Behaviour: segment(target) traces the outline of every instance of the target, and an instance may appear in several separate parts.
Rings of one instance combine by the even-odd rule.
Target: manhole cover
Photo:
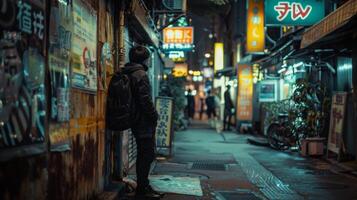
[[[257,197],[254,193],[250,192],[244,192],[229,191],[225,192],[218,192],[218,194],[221,198],[218,199],[230,200],[238,200],[236,199],[243,200],[261,200],[261,198]]]
[[[225,164],[217,163],[208,163],[196,162],[192,164],[191,169],[204,170],[223,171],[226,171],[226,166]]]

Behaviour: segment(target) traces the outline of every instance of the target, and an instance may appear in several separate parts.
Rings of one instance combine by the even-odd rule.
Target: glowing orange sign
[[[238,66],[238,87],[237,110],[237,119],[241,121],[251,121],[253,118],[253,79],[251,66],[243,64]]]
[[[250,53],[264,52],[265,41],[264,20],[264,0],[248,0],[248,5],[247,26],[247,52]]]
[[[171,27],[163,29],[164,43],[177,44],[177,43],[184,44],[192,44],[193,42],[193,27]]]

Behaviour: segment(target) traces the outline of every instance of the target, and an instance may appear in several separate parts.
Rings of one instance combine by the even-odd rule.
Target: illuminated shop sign
[[[247,26],[247,52],[250,53],[255,53],[264,52],[265,42],[264,20],[264,0],[248,0],[248,5]]]
[[[324,0],[265,0],[265,14],[266,22],[265,20],[266,25],[312,25],[316,23],[321,20],[325,15],[325,11]]]
[[[185,52],[183,51],[169,51],[168,54],[168,56],[172,61],[177,62],[184,62],[186,60],[185,56]]]
[[[188,65],[185,63],[177,63],[177,65],[176,63],[172,73],[174,75],[172,76],[179,77],[187,76],[188,70]]]
[[[169,43],[171,44],[163,44],[163,50],[168,51],[189,51],[193,49],[193,45],[191,44],[175,44]]]
[[[222,43],[215,43],[214,46],[214,69],[215,71],[220,70],[224,68],[224,44]]]
[[[193,44],[193,27],[168,27],[170,28],[165,28],[163,31],[163,35],[164,43],[167,44]]]

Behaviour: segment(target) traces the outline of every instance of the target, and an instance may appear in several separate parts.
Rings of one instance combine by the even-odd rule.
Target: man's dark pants
[[[143,130],[132,130],[134,135],[136,139],[137,149],[136,169],[137,181],[137,189],[138,191],[143,190],[149,185],[149,180],[148,178],[151,166],[151,163],[154,161],[155,157],[155,141],[154,137],[155,129],[145,130],[146,133],[143,133]]]
[[[231,109],[227,108],[225,108],[224,113],[224,117],[223,121],[224,125],[224,130],[230,129],[232,113]]]

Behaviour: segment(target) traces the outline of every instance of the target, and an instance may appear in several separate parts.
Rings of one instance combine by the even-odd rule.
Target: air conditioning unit
[[[174,10],[176,11],[180,10],[181,11],[186,12],[187,4],[187,0],[163,0],[163,3],[166,8],[170,10]]]

